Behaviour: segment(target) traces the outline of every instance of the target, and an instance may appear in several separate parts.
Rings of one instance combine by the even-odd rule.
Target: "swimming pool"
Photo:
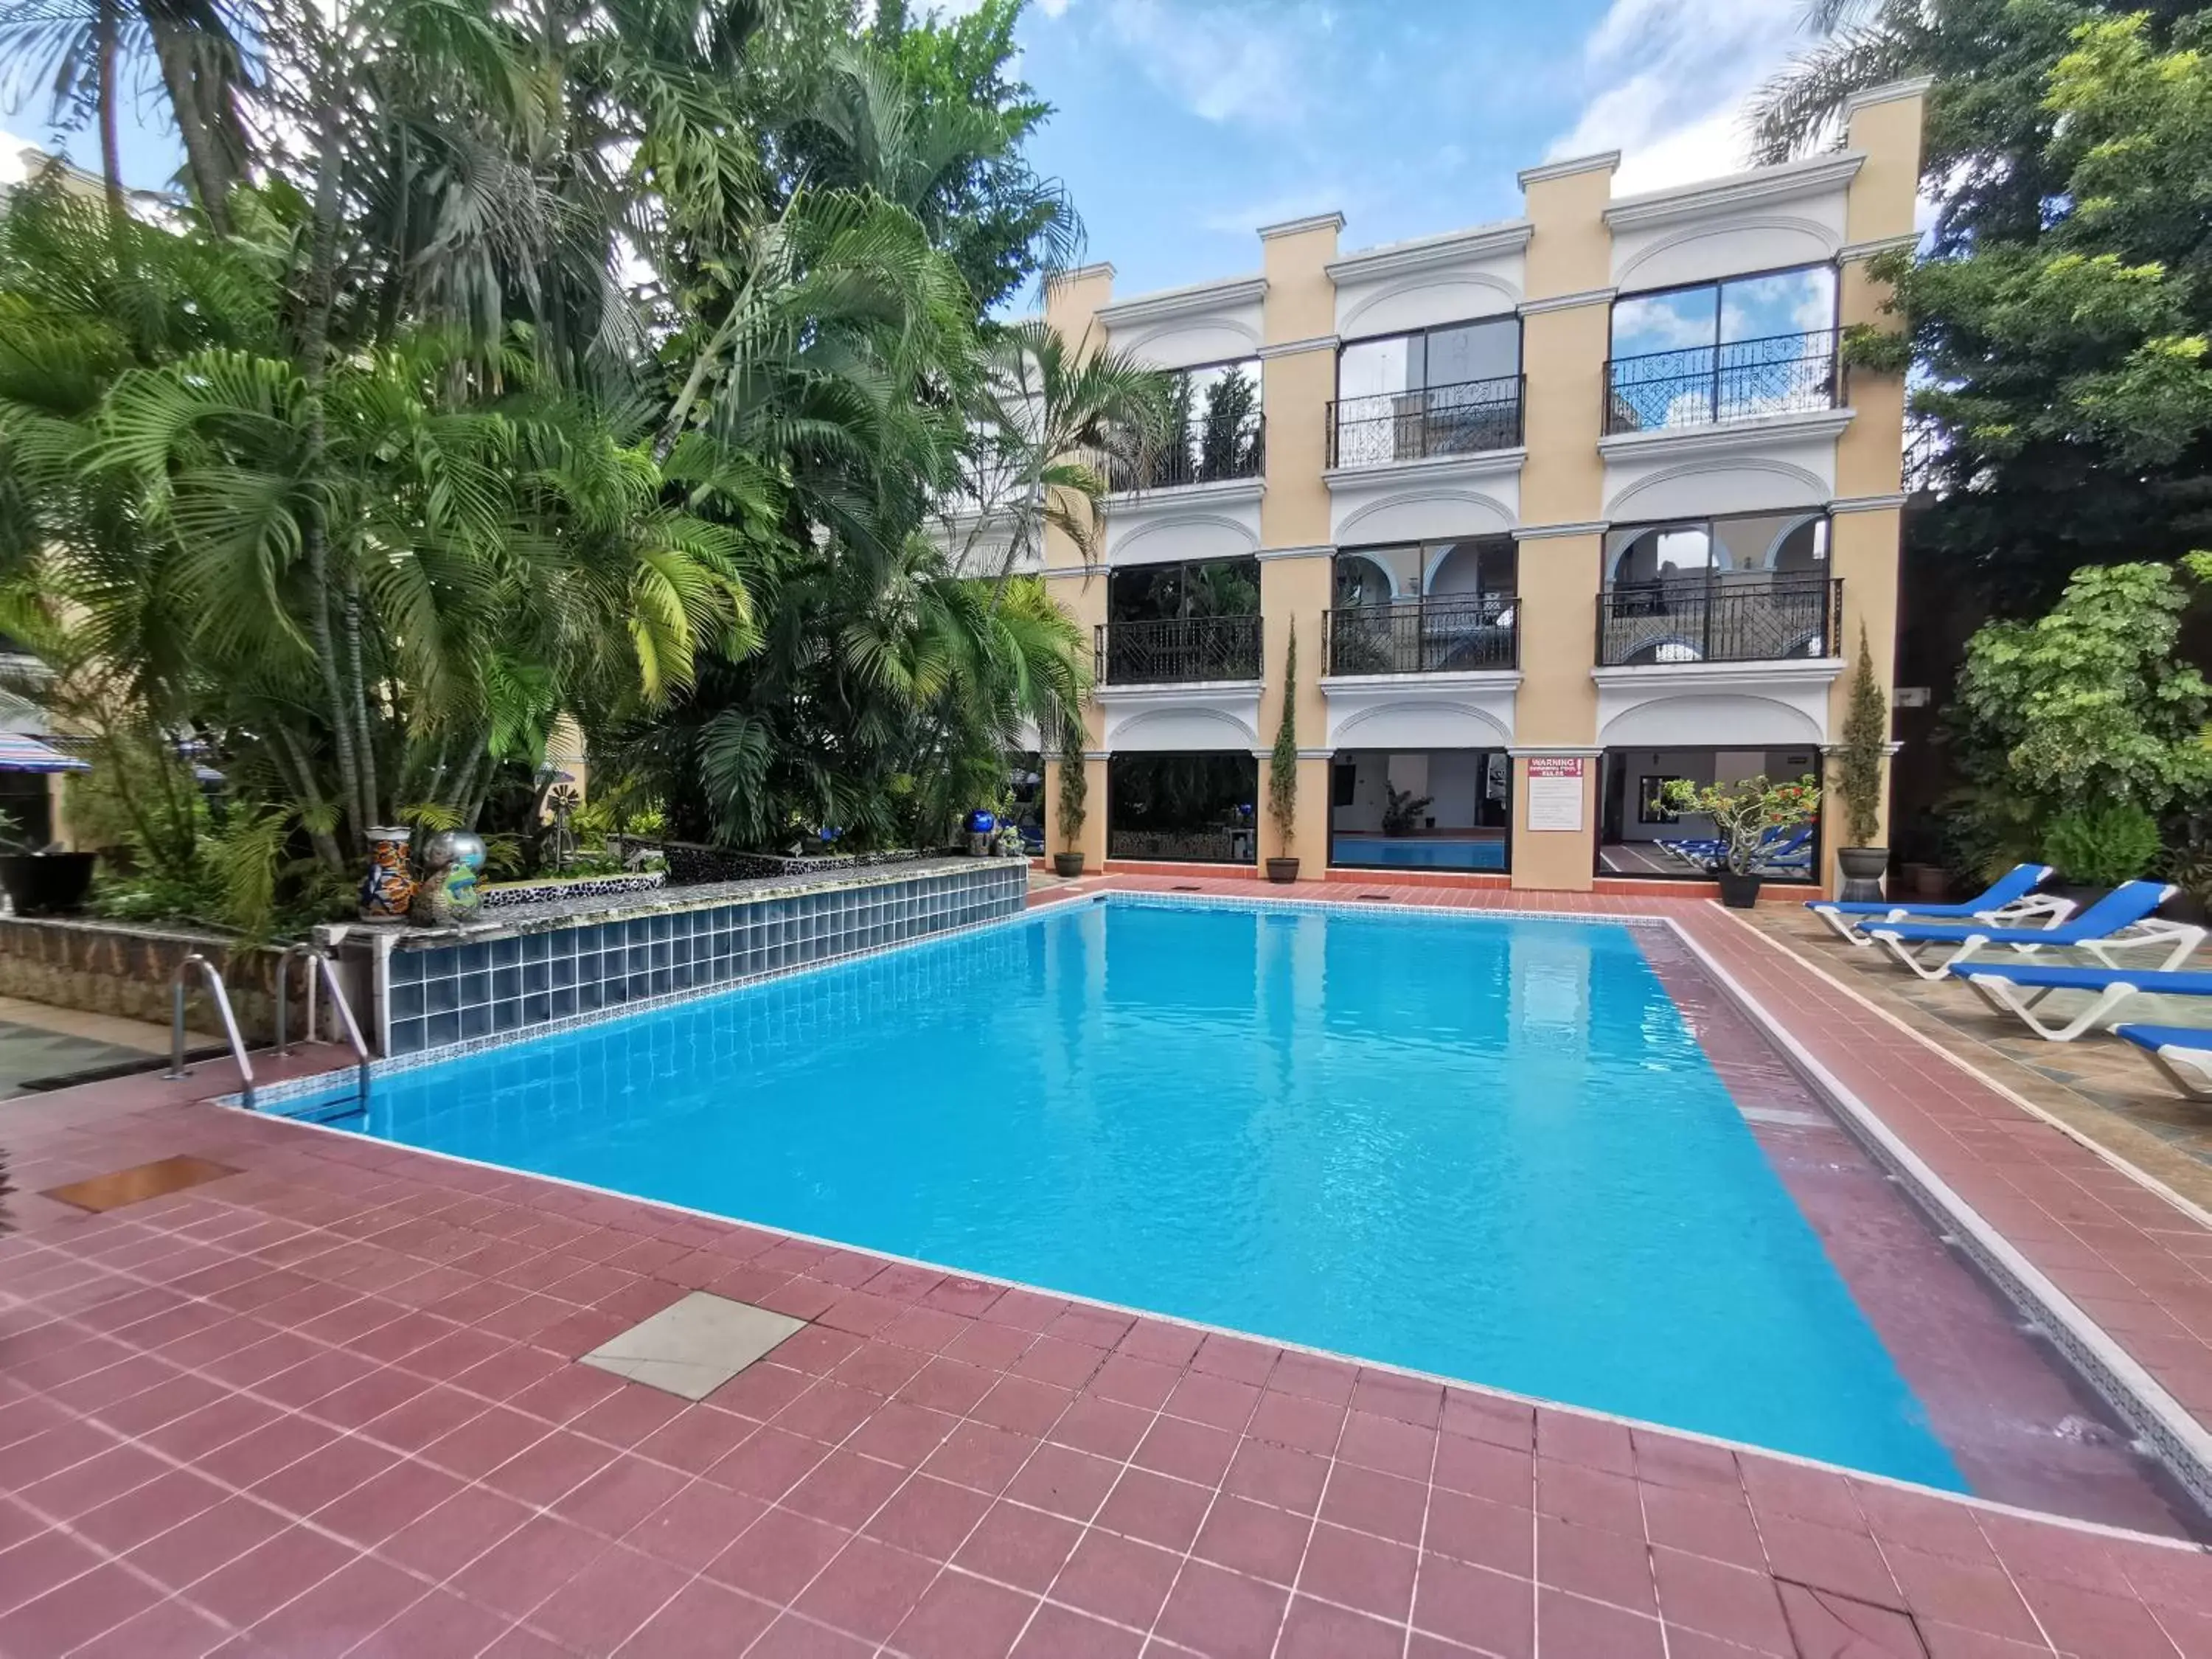
[[[1120,895],[624,1018],[392,1073],[377,1081],[366,1133],[853,1243],[1953,1487],[1963,1483],[1913,1395],[1780,1182],[1626,925],[1152,901]]]
[[[1331,864],[1345,867],[1395,867],[1499,870],[1505,868],[1505,845],[1502,836],[1486,839],[1438,837],[1389,837],[1340,833],[1332,837]]]

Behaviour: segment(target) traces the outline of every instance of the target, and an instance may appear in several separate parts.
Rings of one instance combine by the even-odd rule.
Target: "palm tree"
[[[973,572],[975,550],[987,535],[1009,536],[997,578],[1039,558],[1046,526],[1060,529],[1089,562],[1097,553],[1099,503],[1115,479],[1149,477],[1155,459],[1168,444],[1185,442],[1174,377],[1085,338],[1072,344],[1041,320],[994,329],[984,340],[985,368],[969,419],[972,437],[963,460],[962,489],[941,500],[939,509],[951,534],[957,515],[968,514],[967,533],[954,563]]]
[[[151,69],[161,85],[185,155],[186,171],[201,209],[218,233],[228,230],[228,191],[246,173],[248,149],[241,103],[254,86],[244,42],[252,33],[244,14],[222,0],[0,0],[0,58],[10,65],[3,82],[5,104],[13,109],[35,84],[47,87],[51,121],[59,126],[92,118],[99,134],[103,181],[112,212],[125,210],[119,157],[118,104],[126,72]]]
[[[1936,9],[1935,0],[1804,0],[1804,29],[1816,42],[1764,84],[1753,98],[1748,117],[1755,161],[1761,165],[1778,163],[1821,147],[1838,136],[1845,103],[1851,94],[1911,72]]]

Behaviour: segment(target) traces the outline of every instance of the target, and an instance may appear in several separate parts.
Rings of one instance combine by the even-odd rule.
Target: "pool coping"
[[[613,1023],[875,957],[995,928],[1026,925],[1077,904],[1119,902],[1145,908],[1432,915],[1465,922],[1538,921],[1671,930],[1705,973],[1885,1172],[1902,1185],[1942,1242],[1957,1245],[2022,1316],[2038,1323],[2084,1381],[2134,1432],[2209,1519],[2212,1517],[2212,1432],[1914,1151],[1754,997],[1678,917],[1645,913],[1530,909],[1495,910],[1399,901],[1359,902],[1319,896],[1214,894],[1107,888],[1061,896],[1050,902],[927,936],[777,970],[732,984],[670,994],[606,1014],[557,1023],[561,1030]],[[2060,1522],[2121,1537],[2159,1539],[2159,1535],[2007,1504],[1741,1441],[1238,1329],[867,1247],[865,1252],[894,1262],[1061,1297],[1073,1303],[1243,1340],[1581,1415],[1980,1505],[1998,1513]],[[638,1202],[702,1220],[763,1228],[768,1224],[563,1177],[400,1142],[382,1143],[472,1168],[553,1182],[572,1189]],[[550,1025],[373,1063],[371,1077],[387,1075],[553,1034]],[[263,1103],[332,1093],[331,1072],[270,1085],[257,1092]],[[237,1093],[210,1103],[362,1140],[355,1130],[244,1105]],[[826,1248],[863,1249],[851,1243],[776,1227],[769,1230]],[[2195,1208],[2116,1158],[2113,1162],[2195,1212]]]

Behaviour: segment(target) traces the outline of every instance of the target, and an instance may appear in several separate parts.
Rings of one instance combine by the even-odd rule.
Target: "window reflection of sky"
[[[1620,300],[1613,309],[1612,354],[1617,358],[1712,346],[1717,339],[1725,343],[1826,330],[1834,325],[1835,282],[1833,268],[1822,265]]]

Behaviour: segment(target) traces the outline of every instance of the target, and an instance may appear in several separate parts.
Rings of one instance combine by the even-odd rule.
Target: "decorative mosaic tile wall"
[[[1021,860],[978,860],[969,867],[804,892],[761,895],[728,902],[527,931],[466,944],[393,951],[389,959],[389,1054],[398,1056],[622,1008],[649,999],[708,989],[918,939],[1016,913],[1025,904],[1028,871]]]

